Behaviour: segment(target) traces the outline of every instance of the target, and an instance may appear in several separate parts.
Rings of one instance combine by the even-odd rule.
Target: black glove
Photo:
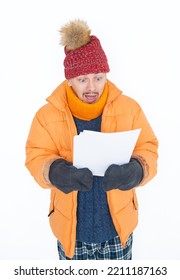
[[[93,180],[93,175],[91,171],[87,168],[81,168],[79,169],[73,166],[72,163],[65,161],[67,160],[61,159],[57,159],[51,164],[49,172],[49,178],[52,184],[58,188],[60,190],[67,194],[68,193],[74,190],[81,191],[88,191],[92,188]]]
[[[104,175],[103,181],[103,185],[102,186],[105,191],[108,191],[114,189],[119,189],[123,191],[129,190],[133,188],[139,184],[142,180],[143,176],[143,169],[140,163],[137,159],[131,158],[130,162],[126,164],[120,165],[113,164],[109,166]]]

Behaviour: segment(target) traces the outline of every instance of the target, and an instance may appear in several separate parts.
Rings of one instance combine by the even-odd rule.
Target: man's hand
[[[103,185],[102,185],[104,190],[107,191],[114,189],[119,189],[124,191],[129,190],[135,187],[142,181],[143,177],[143,169],[140,163],[137,159],[131,158],[130,162],[126,164],[120,165],[113,164],[109,166],[105,173],[103,180]]]
[[[91,171],[87,168],[81,168],[79,169],[73,166],[72,163],[65,161],[67,160],[61,159],[57,159],[51,164],[49,172],[49,178],[52,184],[58,188],[60,190],[67,194],[68,193],[74,190],[79,191],[88,191],[92,188],[93,182],[93,175]]]

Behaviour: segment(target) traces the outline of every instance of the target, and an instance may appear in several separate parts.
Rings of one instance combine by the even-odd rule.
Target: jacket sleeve
[[[40,111],[38,111],[35,116],[32,122],[27,140],[26,145],[26,158],[25,165],[35,180],[41,187],[46,188],[54,188],[54,186],[50,184],[48,173],[49,175],[49,168],[52,162],[60,157],[59,152],[51,136],[48,131],[45,121]]]
[[[144,175],[143,179],[140,184],[140,186],[144,185],[147,183],[156,175],[157,171],[158,149],[158,143],[159,145],[157,138],[154,133],[143,111],[139,105],[139,109],[136,113],[134,117],[133,124],[133,129],[141,128],[141,131],[132,156],[133,157],[138,159],[142,165],[144,173]]]

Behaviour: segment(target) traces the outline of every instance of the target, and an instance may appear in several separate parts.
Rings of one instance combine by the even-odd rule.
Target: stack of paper
[[[129,162],[141,129],[132,130],[123,132],[106,133],[90,131],[86,130],[74,137],[73,165],[79,168],[87,167],[92,171],[93,175],[99,176],[103,176],[107,168],[112,164],[117,164],[121,165]]]

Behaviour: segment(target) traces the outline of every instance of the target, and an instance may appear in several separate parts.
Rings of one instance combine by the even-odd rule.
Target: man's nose
[[[90,91],[95,91],[96,88],[95,83],[93,80],[89,80],[87,86],[87,90]]]

